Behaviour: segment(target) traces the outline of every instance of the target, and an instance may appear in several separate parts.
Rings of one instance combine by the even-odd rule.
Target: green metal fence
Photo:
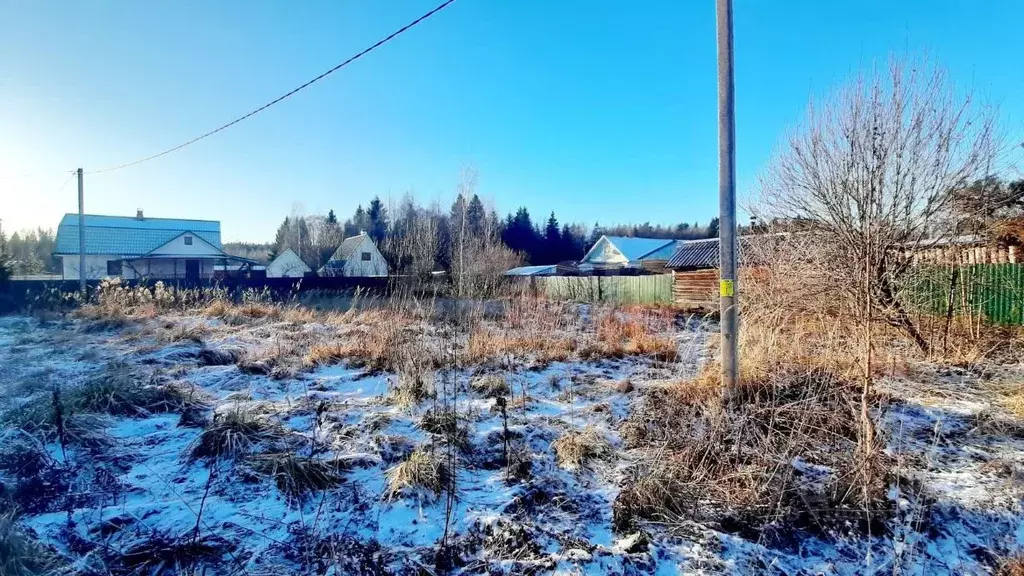
[[[672,303],[672,275],[645,275],[638,276],[536,277],[532,278],[535,288],[546,297],[553,300],[584,302],[606,302],[630,304]]]
[[[910,280],[908,293],[915,308],[920,312],[942,315],[946,314],[979,316],[988,322],[1004,325],[1024,325],[1024,264],[977,264],[956,266],[924,266],[915,271]]]

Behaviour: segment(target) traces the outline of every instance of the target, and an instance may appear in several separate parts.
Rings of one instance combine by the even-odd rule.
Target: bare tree
[[[950,240],[960,228],[954,204],[958,192],[987,175],[1000,148],[994,127],[995,111],[977,104],[971,94],[957,93],[942,70],[926,62],[909,65],[894,59],[884,72],[859,77],[821,105],[812,105],[805,122],[794,131],[761,178],[760,197],[752,211],[762,222],[797,223],[795,234],[814,241],[798,243],[802,254],[796,259],[802,270],[803,291],[829,295],[829,304],[854,341],[860,341],[859,362],[863,384],[860,396],[860,451],[866,463],[871,462],[877,444],[869,409],[873,375],[873,331],[876,321],[882,320],[906,332],[925,353],[931,347],[911,313],[908,296],[914,253]]]
[[[858,312],[867,327],[874,316],[906,331],[925,352],[930,348],[908,310],[903,292],[914,252],[949,240],[958,229],[952,204],[958,191],[985,177],[1001,147],[994,128],[995,112],[976,103],[973,96],[956,91],[942,70],[927,62],[908,64],[894,59],[885,72],[859,77],[820,106],[811,105],[806,121],[792,133],[786,146],[773,160],[761,181],[761,197],[753,210],[763,222],[782,217],[807,223],[825,257],[818,260],[829,267],[817,276]]]

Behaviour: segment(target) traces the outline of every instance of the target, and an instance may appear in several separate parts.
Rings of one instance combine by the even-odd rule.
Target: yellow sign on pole
[[[720,297],[734,297],[734,280],[720,279]]]

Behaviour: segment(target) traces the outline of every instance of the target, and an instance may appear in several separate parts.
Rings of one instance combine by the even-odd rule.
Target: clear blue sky
[[[410,190],[422,200],[451,201],[463,166],[477,168],[480,195],[493,201],[501,214],[525,204],[538,219],[553,209],[561,220],[587,223],[705,221],[717,213],[714,0],[609,2],[457,0],[452,6],[386,46],[287,101],[223,133],[174,154],[140,166],[86,178],[87,212],[131,215],[140,206],[150,216],[220,219],[225,240],[269,241],[278,223],[298,202],[307,214],[333,209],[343,218],[374,194],[398,196]],[[438,0],[309,1],[103,0],[0,0],[0,216],[5,230],[34,226],[55,227],[62,213],[77,210],[74,186],[60,170],[114,165],[173,146],[264,103],[344,59],[433,7]],[[858,69],[883,61],[892,52],[927,52],[960,82],[1001,104],[1008,132],[1020,134],[1024,116],[1023,3],[1019,0],[861,0],[854,2],[735,0],[738,168],[741,193],[750,188],[785,128],[800,119],[810,96],[826,93]]]

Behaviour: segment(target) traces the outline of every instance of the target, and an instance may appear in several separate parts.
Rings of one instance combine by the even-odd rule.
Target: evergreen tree
[[[714,216],[709,223],[708,228],[707,237],[712,238],[719,237],[719,218]]]
[[[379,244],[383,241],[388,229],[387,211],[378,195],[371,200],[366,213],[367,219],[367,233],[374,241]]]
[[[327,218],[327,223],[330,224],[334,225],[338,224],[338,220],[332,208],[328,213]]]
[[[482,203],[477,194],[474,194],[468,205],[466,214],[467,226],[468,231],[475,236],[479,237],[484,235],[486,222],[486,212]]]

